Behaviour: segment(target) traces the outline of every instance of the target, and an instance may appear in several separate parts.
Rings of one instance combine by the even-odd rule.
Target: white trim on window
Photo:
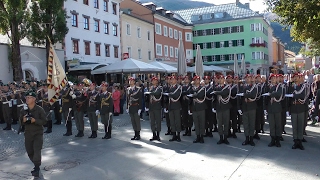
[[[155,23],[155,30],[156,34],[161,35],[162,35],[162,33],[161,24],[157,23]]]
[[[156,55],[161,56],[162,56],[162,44],[160,44],[156,43]]]
[[[185,35],[185,41],[188,42],[192,42],[192,33],[190,32],[186,32]]]
[[[167,45],[164,45],[164,56],[167,57],[169,56],[168,52],[169,50]]]
[[[174,57],[173,47],[171,45],[170,48],[170,57]]]
[[[169,37],[172,38],[173,38],[173,29],[171,28],[169,28]]]
[[[167,26],[163,26],[163,35],[167,37],[168,35],[168,30]]]
[[[175,28],[174,31],[174,39],[178,39],[178,32]]]
[[[126,25],[126,33],[127,35],[131,35],[131,26],[128,22]]]
[[[175,48],[175,58],[178,58],[178,48]]]

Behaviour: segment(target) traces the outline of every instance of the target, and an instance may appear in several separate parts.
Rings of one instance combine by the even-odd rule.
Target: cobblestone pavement
[[[24,141],[23,132],[18,136],[17,131],[20,125],[12,125],[12,131],[3,131],[2,128],[6,125],[1,125],[0,136],[0,162],[5,160],[11,157],[21,155],[25,153]],[[51,147],[68,142],[80,139],[73,136],[78,133],[73,120],[73,135],[68,137],[63,136],[66,130],[64,124],[58,125],[53,125],[52,133],[44,135],[44,141],[43,148]],[[131,124],[131,122],[128,114],[121,114],[123,115],[113,117],[113,128],[117,129],[117,128]],[[84,118],[85,124],[85,137],[90,136],[91,132],[88,118],[86,117]],[[104,133],[104,126],[100,122],[99,118],[99,128],[98,133]]]

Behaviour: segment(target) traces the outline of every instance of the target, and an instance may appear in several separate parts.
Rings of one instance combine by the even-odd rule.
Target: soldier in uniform
[[[255,139],[260,140],[260,138],[258,134],[261,130],[261,122],[264,121],[264,117],[263,102],[263,97],[261,95],[265,93],[263,85],[261,81],[261,76],[256,74],[255,79],[252,78],[254,82],[252,83],[256,83],[257,90],[256,105],[257,103],[256,113],[255,130],[255,135],[252,137]]]
[[[90,138],[95,138],[97,137],[98,123],[99,109],[99,105],[98,100],[100,99],[99,97],[99,93],[96,89],[96,85],[95,83],[91,83],[90,86],[90,91],[87,96],[88,100],[88,105],[87,112],[89,120],[92,133],[89,137]]]
[[[183,136],[191,136],[191,129],[193,125],[193,121],[192,116],[188,114],[188,111],[191,104],[192,106],[192,98],[187,96],[190,93],[192,86],[191,87],[189,76],[185,76],[183,79],[182,92],[181,104],[182,108],[182,118],[183,124],[185,128],[185,134],[184,132]]]
[[[170,119],[168,111],[169,103],[169,97],[167,96],[163,96],[163,104],[164,112],[166,121],[167,129],[167,133],[166,131],[165,135],[171,135]],[[169,89],[171,85],[170,81],[171,77],[170,76],[166,76],[166,81],[164,85],[163,86],[163,91],[164,93],[168,93],[169,91]]]
[[[173,134],[173,137],[168,141],[176,141],[180,142],[181,140],[180,136],[181,128],[181,120],[180,111],[181,107],[180,98],[182,93],[182,89],[180,85],[177,84],[177,79],[179,79],[175,76],[171,76],[171,88],[170,86],[168,97],[169,95],[169,105],[168,109],[169,113],[171,130]]]
[[[203,134],[204,136],[205,130],[205,124],[206,116],[205,111],[207,107],[206,104],[205,100],[206,94],[206,90],[205,86],[201,86],[200,83],[200,77],[195,75],[193,79],[194,83],[190,93],[192,94],[193,102],[192,101],[191,111],[189,111],[189,114],[192,114],[193,119],[195,127],[195,129],[197,137],[193,142],[194,143],[199,143],[197,142],[204,143]]]
[[[11,83],[10,87],[11,89],[11,95],[10,93],[11,98],[12,108],[11,107],[12,120],[12,124],[17,124],[19,118],[18,115],[20,115],[16,113],[17,111],[17,101],[15,92],[17,91],[16,83]]]
[[[129,78],[129,83],[130,87],[128,87],[127,92],[127,114],[128,112],[130,116],[133,129],[135,132],[135,134],[133,138],[130,139],[133,140],[140,140],[140,133],[141,129],[140,116],[141,110],[143,106],[142,101],[143,101],[142,96],[143,96],[142,93],[143,92],[141,88],[135,85],[135,79],[132,77]]]
[[[289,93],[294,95],[293,96],[290,100],[289,106],[290,106],[291,119],[292,123],[293,134],[294,144],[291,149],[301,148],[299,149],[304,150],[304,148],[302,144],[304,125],[305,109],[306,89],[305,85],[301,83],[300,77],[301,79],[302,77],[303,76],[296,74],[294,74],[292,78],[294,82],[290,88],[289,89]]]
[[[75,96],[73,109],[75,122],[78,132],[75,136],[76,137],[83,137],[84,135],[84,111],[86,110],[87,106],[87,97],[84,89],[83,88],[83,84],[78,84],[75,89],[74,92],[74,96],[73,96],[74,98]]]
[[[26,103],[26,99],[24,94],[25,90],[23,86],[22,87],[21,85],[20,90],[16,91],[16,93],[15,97],[17,100],[17,111],[13,113],[19,114],[18,115],[18,117],[22,108],[23,110],[23,108]],[[20,132],[24,132],[25,128],[25,127],[19,120],[19,122],[21,126]]]
[[[12,92],[10,91],[8,85],[4,85],[1,97],[2,104],[2,109],[4,117],[6,123],[6,127],[2,130],[11,130],[12,118],[12,103],[10,94],[14,92]]]
[[[281,84],[282,92],[281,109],[282,107],[281,116],[281,134],[286,134],[285,127],[286,123],[286,119],[287,103],[287,98],[285,96],[286,93],[287,95],[288,87],[287,83],[284,82],[284,76],[282,74],[278,74],[278,83]],[[282,136],[280,136],[280,141],[282,141],[284,140]]]
[[[243,97],[241,97],[240,104],[241,102],[241,107],[238,111],[240,115],[242,114],[243,123],[246,140],[241,144],[244,145],[250,144],[251,146],[255,146],[253,139],[255,127],[256,111],[257,106],[255,101],[257,96],[258,91],[256,86],[257,85],[252,83],[252,76],[248,73],[245,77],[245,81],[246,83],[241,90],[240,93],[243,93]]]
[[[238,83],[234,80],[233,79],[231,75],[228,75],[226,78],[226,82],[230,87],[231,94],[230,95],[230,101],[229,99],[231,106],[230,111],[230,115],[231,123],[228,124],[230,125],[229,128],[228,137],[230,137],[237,138],[236,134],[237,130],[237,95],[236,95],[238,92]],[[231,131],[231,127],[232,129],[232,134]]]
[[[212,111],[212,103],[214,95],[210,93],[213,92],[214,88],[213,88],[214,86],[209,83],[211,83],[211,79],[210,76],[204,76],[204,80],[206,92],[205,97],[206,97],[205,104],[206,102],[205,119],[205,133],[204,137],[213,137],[212,133],[213,127],[213,117],[215,116]]]
[[[53,107],[54,109],[53,105],[50,104],[48,97],[48,89],[47,84],[42,84],[43,86],[43,92],[40,94],[42,95],[41,100],[42,100],[41,102],[41,106],[44,110],[46,114],[47,122],[47,130],[43,133],[51,133],[52,131],[52,119]]]
[[[161,110],[162,112],[161,102],[163,90],[161,86],[158,85],[158,79],[157,77],[153,77],[151,81],[152,83],[152,85],[150,89],[149,102],[149,106],[147,107],[149,111],[149,115],[152,133],[153,133],[153,137],[149,140],[151,141],[156,140],[160,141],[161,123]]]
[[[213,107],[212,111],[217,113],[216,114],[218,123],[218,131],[220,136],[220,140],[216,143],[219,144],[223,144],[221,143],[229,144],[229,143],[228,139],[227,141],[229,128],[230,118],[230,112],[231,104],[230,102],[231,88],[229,85],[225,85],[225,80],[223,75],[221,75],[217,78],[219,85],[214,89],[213,93],[217,96],[213,102]]]
[[[216,112],[217,111],[213,112],[213,117],[212,115],[213,123],[214,127],[213,132],[218,132],[217,123],[217,119]],[[215,75],[217,76],[213,76],[212,86],[213,90],[219,85],[218,81],[219,75]],[[216,97],[216,95],[214,94],[212,94],[212,101],[214,101]],[[212,105],[212,102],[211,103]],[[211,110],[212,112],[212,109]]]
[[[101,123],[104,124],[105,134],[105,136],[101,138],[104,139],[109,139],[111,138],[112,124],[113,118],[112,120],[113,104],[112,93],[108,92],[107,89],[108,85],[105,83],[104,83],[100,85],[102,93],[99,96],[99,103],[100,105],[98,106],[99,110],[99,114],[101,115]]]
[[[54,103],[53,105],[54,107],[54,116],[56,120],[57,121],[53,124],[60,125],[62,120],[61,109],[61,99],[57,99]]]
[[[70,86],[68,84],[67,87],[66,87],[60,91],[62,104],[62,114],[65,121],[67,133],[63,134],[63,136],[68,136],[72,135],[72,124],[71,117],[72,117],[71,113],[73,104],[72,99],[73,92]]]
[[[271,142],[267,145],[270,147],[274,146],[281,147],[280,140],[280,139],[282,132],[281,123],[282,125],[281,119],[281,115],[282,107],[281,103],[283,94],[282,84],[277,84],[277,75],[273,74],[269,77],[270,83],[267,91],[269,94],[269,96],[265,98],[266,102],[266,106],[264,109],[264,114],[268,116],[268,118],[270,130]]]
[[[25,146],[29,159],[33,162],[34,166],[34,168],[31,172],[33,176],[38,177],[39,177],[40,168],[41,162],[41,151],[43,143],[43,127],[47,122],[45,111],[40,106],[36,105],[36,94],[33,92],[28,92],[26,98],[27,108],[26,110],[22,109],[20,112],[20,121],[24,126],[25,124]]]

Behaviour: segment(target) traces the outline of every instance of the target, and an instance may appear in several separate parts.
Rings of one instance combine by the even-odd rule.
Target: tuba
[[[86,86],[90,86],[92,83],[92,81],[90,79],[86,78],[85,77],[82,81],[82,83],[86,85]]]

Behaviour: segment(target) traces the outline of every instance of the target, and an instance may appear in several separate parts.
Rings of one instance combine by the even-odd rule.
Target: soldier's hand
[[[31,123],[35,123],[36,120],[33,118],[31,119]]]
[[[23,122],[26,122],[27,118],[26,120],[26,114],[23,118]]]

